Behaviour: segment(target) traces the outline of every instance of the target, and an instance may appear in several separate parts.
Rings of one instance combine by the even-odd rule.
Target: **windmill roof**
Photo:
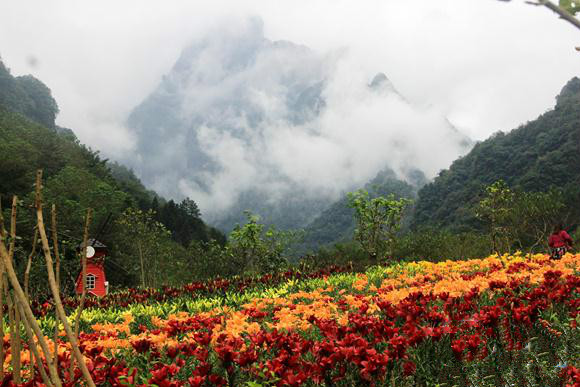
[[[88,240],[88,245],[93,247],[96,248],[104,248],[108,247],[101,242],[93,238],[89,239]],[[84,246],[84,243],[80,243],[78,247],[81,248],[85,247]]]

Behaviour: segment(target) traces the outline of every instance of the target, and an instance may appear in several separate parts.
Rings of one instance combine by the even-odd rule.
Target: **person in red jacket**
[[[569,234],[563,229],[563,225],[560,223],[554,228],[554,232],[550,236],[548,242],[551,249],[551,259],[560,259],[566,253],[568,249],[572,248],[573,241]]]

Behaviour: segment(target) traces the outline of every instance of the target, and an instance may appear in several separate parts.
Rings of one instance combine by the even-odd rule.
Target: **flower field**
[[[437,263],[421,262],[370,268],[366,273],[354,273],[338,268],[310,274],[291,272],[249,280],[193,284],[180,288],[127,291],[92,301],[82,315],[83,328],[78,340],[96,385],[111,386],[288,386],[580,386],[580,255],[567,254],[562,260],[552,261],[543,255],[524,257],[519,255]],[[59,371],[71,386],[81,381],[80,370],[69,376],[70,351],[68,343],[58,342]],[[50,304],[35,305],[43,329],[49,334],[55,328]],[[11,366],[7,335],[4,342],[6,351],[5,370]],[[23,365],[29,364],[30,354],[25,346],[21,354]],[[28,385],[40,385],[41,377],[29,375]],[[13,384],[8,374],[3,385]],[[75,308],[74,300],[67,300],[69,308]]]

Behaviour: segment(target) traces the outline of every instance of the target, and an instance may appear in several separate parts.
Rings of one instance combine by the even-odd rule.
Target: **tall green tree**
[[[545,192],[532,192],[510,189],[502,179],[485,188],[486,195],[475,208],[476,216],[486,224],[492,245],[492,250],[499,254],[510,252],[513,247],[522,250],[526,249],[530,252],[537,250],[541,246],[547,250],[547,240],[555,224],[563,221],[566,217],[565,195],[561,189],[552,188]]]
[[[514,238],[514,242],[520,250],[526,249],[531,252],[542,246],[547,252],[549,248],[547,242],[555,224],[565,220],[566,214],[563,191],[553,188],[546,192],[516,192],[514,196],[514,201],[511,216],[512,234]]]
[[[509,251],[510,242],[513,238],[511,231],[510,225],[512,213],[512,208],[514,204],[514,193],[503,180],[499,180],[485,188],[485,196],[480,201],[475,209],[476,216],[486,224],[488,228],[488,232],[492,243],[492,250],[498,254],[501,254]]]
[[[164,264],[167,260],[168,247],[170,244],[170,233],[163,224],[155,220],[155,214],[152,210],[145,211],[133,208],[128,208],[117,221],[118,229],[117,239],[119,244],[124,248],[121,254],[124,258],[125,264],[130,271],[139,273],[140,283],[142,287],[158,286],[164,283],[163,274],[167,269]]]
[[[243,272],[267,272],[282,267],[287,264],[287,257],[285,253],[290,245],[298,240],[300,233],[291,231],[278,231],[272,226],[266,229],[264,224],[259,223],[259,217],[246,211],[247,223],[241,226],[237,225],[231,233],[229,239],[231,251],[236,256],[240,258],[243,263]]]
[[[405,208],[411,203],[411,200],[403,198],[396,200],[394,195],[390,195],[386,197],[381,196],[371,199],[367,190],[358,190],[347,195],[349,206],[354,208],[357,225],[355,232],[355,239],[359,242],[361,246],[368,254],[370,259],[374,262],[378,262],[379,258],[386,257],[392,258],[394,248]]]

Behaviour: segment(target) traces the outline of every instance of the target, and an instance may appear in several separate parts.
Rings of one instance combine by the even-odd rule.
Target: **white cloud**
[[[457,153],[449,138],[441,136],[446,118],[475,139],[483,139],[498,130],[509,130],[554,106],[554,97],[567,80],[578,73],[580,55],[572,48],[580,43],[580,34],[543,7],[531,7],[518,0],[507,3],[494,0],[421,0],[417,1],[377,0],[354,2],[349,0],[239,1],[139,0],[78,2],[74,0],[19,0],[0,3],[0,55],[16,75],[31,72],[50,86],[61,107],[58,124],[73,128],[80,138],[113,159],[122,159],[136,148],[136,136],[123,126],[128,113],[152,91],[174,63],[183,47],[211,31],[226,36],[235,32],[249,15],[263,18],[266,38],[288,40],[311,48],[317,60],[287,57],[264,57],[253,71],[239,75],[245,79],[229,79],[218,88],[209,83],[188,102],[189,111],[211,109],[216,99],[238,91],[242,84],[255,87],[245,94],[258,113],[267,112],[269,117],[259,136],[248,145],[208,124],[201,136],[210,154],[229,167],[213,178],[214,192],[198,199],[208,204],[232,201],[232,196],[220,190],[244,188],[257,180],[270,185],[273,172],[291,177],[292,183],[330,191],[369,179],[388,156],[400,170],[412,162],[432,175],[450,163]],[[285,90],[275,91],[276,78],[286,71],[269,71],[270,65],[288,71],[301,67],[298,76],[333,74],[325,90],[327,109],[313,124],[288,125],[281,97]],[[164,190],[177,187],[181,193],[195,192],[195,184],[180,175],[178,157],[185,157],[187,150],[180,146],[188,139],[176,136],[169,140],[180,152],[168,150],[149,162],[168,162],[168,170],[151,182],[154,188]],[[394,97],[373,97],[364,86],[376,72],[384,72],[414,107],[410,107]],[[210,77],[220,77],[220,45],[217,52],[209,52],[199,63]],[[241,130],[248,130],[248,118],[232,113],[227,118]],[[37,67],[30,67],[30,57],[36,58]]]
[[[298,191],[310,197],[335,198],[345,190],[363,185],[388,165],[403,177],[409,168],[419,168],[431,177],[466,150],[460,143],[463,138],[454,132],[443,114],[434,107],[418,107],[410,104],[393,91],[372,89],[368,85],[375,74],[364,68],[350,50],[344,49],[329,52],[317,52],[285,42],[273,43],[264,39],[260,20],[246,19],[239,23],[228,23],[228,28],[212,30],[191,45],[153,98],[154,106],[146,104],[135,122],[140,137],[138,150],[143,158],[155,161],[151,168],[141,168],[144,178],[162,192],[175,196],[187,195],[198,201],[203,211],[210,216],[227,208],[235,202],[238,195],[250,189],[261,191],[271,200],[284,200]],[[177,100],[181,103],[167,120],[178,117],[173,128],[159,138],[160,127],[140,124],[156,110]],[[209,168],[199,159],[200,152],[209,158]],[[322,104],[319,111],[313,108],[318,102]],[[181,183],[173,184],[176,177]],[[182,140],[173,141],[175,135]]]

